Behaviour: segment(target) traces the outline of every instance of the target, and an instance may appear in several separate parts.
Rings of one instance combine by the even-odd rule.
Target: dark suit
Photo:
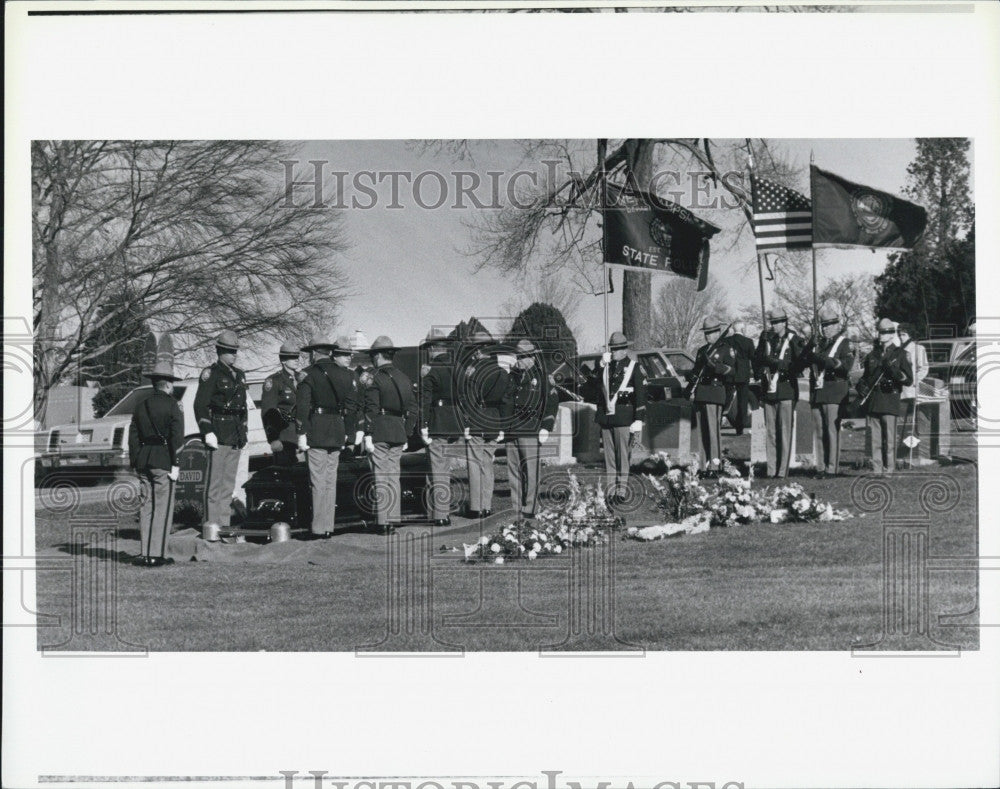
[[[858,393],[863,398],[867,396],[867,426],[871,433],[872,462],[875,473],[892,473],[895,469],[896,440],[896,422],[900,412],[900,395],[902,388],[913,384],[912,366],[904,349],[894,345],[884,348],[879,343],[864,360],[862,376],[858,383]]]
[[[243,370],[219,361],[202,371],[194,403],[194,414],[203,438],[210,433],[215,433],[219,446],[210,453],[207,521],[225,527],[230,524],[232,498],[242,450],[247,441],[247,422],[248,418],[246,378]]]
[[[853,364],[854,354],[849,341],[842,332],[831,338],[821,338],[818,345],[808,355],[810,375],[810,399],[814,425],[814,433],[819,440],[820,455],[817,459],[817,471],[839,473],[839,443],[840,413],[847,401],[849,393],[848,376]]]
[[[335,523],[337,477],[340,452],[346,443],[353,442],[357,428],[360,403],[360,390],[357,378],[352,370],[338,365],[331,359],[321,358],[306,369],[296,394],[296,435],[304,435],[309,448],[307,452],[313,507],[312,534],[320,535],[333,532]]]
[[[736,409],[734,417],[734,425],[737,435],[741,435],[749,424],[749,414],[751,395],[749,386],[753,373],[753,363],[755,352],[755,345],[751,339],[741,334],[732,334],[727,340],[733,349],[736,361],[731,380],[732,395],[736,401]]]
[[[175,398],[161,391],[154,391],[152,395],[140,403],[133,412],[129,433],[129,449],[130,463],[143,480],[142,501],[140,511],[140,552],[142,556],[164,557],[167,539],[172,526],[174,482],[168,475],[171,468],[178,465],[177,454],[184,442],[184,417]]]
[[[372,457],[375,480],[377,524],[381,526],[398,523],[401,518],[400,464],[403,451],[414,426],[417,412],[417,403],[413,393],[413,385],[410,379],[390,362],[378,367],[372,375],[372,380],[365,392],[365,429],[375,445]]]
[[[516,368],[511,372],[509,388],[503,409],[508,475],[511,492],[512,507],[515,513],[533,516],[537,505],[540,470],[540,430],[553,431],[555,424],[559,402],[558,393],[545,374],[544,370],[537,362],[527,370]]]

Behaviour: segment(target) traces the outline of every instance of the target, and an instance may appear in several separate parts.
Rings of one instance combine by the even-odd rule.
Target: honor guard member
[[[450,525],[451,482],[450,461],[457,457],[465,459],[464,433],[456,397],[455,376],[455,361],[450,351],[451,343],[442,331],[433,328],[425,340],[429,362],[421,367],[420,394],[420,418],[421,438],[426,446],[431,472],[431,483],[428,496],[428,517],[438,526]]]
[[[814,426],[814,433],[818,440],[817,476],[837,475],[839,471],[839,447],[840,413],[848,398],[849,392],[848,375],[853,365],[854,353],[840,323],[839,316],[832,310],[824,310],[819,314],[821,336],[813,350],[808,354],[810,366],[810,402]]]
[[[365,431],[364,441],[366,449],[371,455],[374,472],[376,501],[376,522],[384,535],[392,534],[401,521],[400,463],[402,455],[416,421],[417,405],[410,378],[393,365],[393,359],[398,349],[387,336],[379,336],[368,350],[374,366],[370,384],[365,391],[364,405]]]
[[[537,505],[540,468],[541,445],[546,443],[554,427],[559,404],[558,392],[546,375],[535,347],[529,340],[522,339],[515,345],[516,361],[510,376],[508,395],[505,399],[504,429],[506,440],[506,455],[512,505],[517,518],[534,518]]]
[[[896,444],[895,440],[897,419],[900,409],[900,397],[902,389],[913,384],[912,369],[905,350],[894,344],[895,326],[891,320],[883,318],[878,323],[878,341],[871,352],[864,359],[862,377],[856,386],[867,415],[867,427],[870,432],[873,469],[878,474],[892,474],[895,469]]]
[[[153,386],[153,394],[140,403],[133,413],[129,433],[129,449],[130,465],[139,475],[143,483],[140,513],[140,554],[134,564],[150,567],[160,566],[173,561],[165,558],[167,540],[170,532],[173,518],[174,486],[180,476],[177,455],[183,443],[185,431],[183,414],[173,394],[173,382],[179,380],[173,373],[170,364],[161,362],[148,374]]]
[[[505,439],[502,427],[502,414],[509,384],[509,376],[488,352],[494,340],[487,331],[476,331],[467,343],[473,346],[469,359],[459,368],[458,381],[468,464],[470,499],[467,516],[471,518],[488,517],[492,512],[492,500],[495,483],[494,463],[496,446]]]
[[[735,359],[735,368],[731,378],[732,395],[727,392],[727,402],[730,397],[735,399],[734,427],[737,435],[742,435],[745,429],[749,424],[749,416],[751,393],[749,384],[752,378],[755,349],[754,343],[745,333],[745,325],[741,322],[736,322],[733,328],[733,333],[726,339],[734,351]]]
[[[788,327],[784,309],[776,308],[769,315],[771,331],[762,334],[757,361],[760,374],[766,426],[766,442],[767,476],[787,478],[792,446],[794,406],[798,398],[798,378],[801,373],[801,357],[804,345],[800,337]]]
[[[314,336],[302,350],[310,353],[310,363],[297,390],[296,427],[298,449],[306,453],[309,471],[313,510],[311,533],[314,538],[329,537],[334,531],[338,472],[340,453],[347,443],[360,444],[363,434],[358,431],[358,413],[360,405],[360,388],[354,372],[332,359],[334,355],[349,360],[352,352],[326,337]]]
[[[234,332],[227,330],[220,334],[216,342],[218,361],[202,371],[194,403],[194,414],[204,442],[211,451],[208,482],[207,522],[227,528],[230,524],[232,498],[242,450],[247,442],[247,422],[248,418],[246,378],[243,370],[234,366],[238,347],[238,338]]]
[[[619,503],[625,500],[631,457],[631,437],[642,432],[646,406],[646,379],[636,359],[630,356],[628,350],[630,342],[622,332],[616,331],[610,337],[608,343],[609,350],[603,354],[600,362],[599,395],[597,404],[596,421],[601,428],[607,483],[607,495],[610,503]]]
[[[703,331],[706,342],[697,350],[695,362],[691,375],[694,383],[693,398],[697,409],[704,462],[703,468],[717,471],[721,463],[721,430],[722,410],[726,402],[726,382],[732,380],[736,371],[737,355],[728,337],[720,341],[722,328],[720,320],[710,317],[703,320]]]
[[[297,461],[296,451],[297,447],[296,406],[297,373],[300,351],[290,343],[284,343],[279,350],[279,360],[282,368],[266,378],[263,384],[261,407],[263,426],[273,454],[275,465],[294,465]]]

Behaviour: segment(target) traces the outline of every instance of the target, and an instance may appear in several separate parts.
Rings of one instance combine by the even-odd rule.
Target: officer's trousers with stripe
[[[818,442],[817,471],[835,474],[839,473],[839,430],[840,424],[838,416],[839,404],[815,404],[811,407],[814,425],[814,434]]]
[[[764,401],[764,409],[766,429],[766,453],[767,475],[771,477],[787,477],[792,447],[794,408],[794,401],[790,400],[775,401]]]
[[[313,535],[333,534],[335,525],[337,482],[340,450],[310,447],[307,452],[307,461],[309,470],[313,512],[311,531]]]
[[[703,468],[713,461],[720,459],[721,449],[721,424],[722,406],[715,403],[699,402],[698,407],[699,427],[703,457]]]
[[[404,445],[393,445],[380,442],[374,444],[372,455],[375,482],[376,522],[379,526],[401,523],[401,497],[400,468]]]
[[[885,473],[890,474],[895,471],[896,463],[896,434],[897,416],[893,414],[872,414],[867,417],[867,426],[871,436],[871,446],[873,469],[876,474]]]
[[[208,488],[207,522],[217,524],[222,528],[230,525],[232,499],[240,460],[241,452],[240,448],[220,444],[218,448],[210,451],[210,476]]]
[[[465,462],[465,447],[454,440],[443,437],[434,437],[427,447],[427,452],[431,469],[430,478],[430,486],[426,495],[425,505],[429,517],[436,520],[448,519],[451,508],[451,462],[457,458]]]
[[[494,462],[496,443],[477,436],[472,436],[466,443],[466,455],[468,466],[470,496],[469,509],[481,512],[492,508],[492,499],[495,485]]]
[[[623,426],[605,427],[601,430],[605,462],[607,495],[626,495],[630,466],[630,434],[629,425]]]
[[[140,509],[140,555],[148,557],[164,557],[173,517],[174,482],[168,476],[169,472],[164,469],[147,469],[139,473],[142,483],[142,499]]]
[[[538,495],[538,483],[540,467],[540,443],[536,435],[513,437],[507,440],[506,447],[508,475],[511,495],[511,506],[515,515],[521,514],[533,516],[537,505]]]

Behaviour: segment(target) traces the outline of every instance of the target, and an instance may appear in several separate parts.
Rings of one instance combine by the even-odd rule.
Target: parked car
[[[939,338],[917,341],[926,351],[929,367],[927,375],[947,383],[950,379],[950,367],[958,358],[963,353],[975,343],[975,337],[961,337],[957,338]]]
[[[132,415],[137,407],[154,392],[151,384],[135,388],[111,408],[103,417],[75,423],[57,425],[43,434],[44,448],[38,461],[42,474],[61,469],[78,469],[90,472],[101,471],[112,473],[129,468],[128,436]],[[248,443],[245,456],[248,460],[268,454],[268,443],[265,436],[260,411],[253,399],[252,390],[260,390],[262,380],[248,381]],[[198,382],[197,377],[176,382],[173,393],[181,407],[185,422],[186,437],[197,437],[199,433],[193,411],[193,404]]]
[[[964,348],[949,365],[945,380],[948,384],[950,401],[950,411],[953,419],[969,419],[975,421],[977,417],[977,345],[973,343]]]
[[[694,359],[683,350],[670,348],[662,348],[630,352],[636,359],[647,380],[647,400],[662,400],[681,396],[689,374],[694,366]],[[576,362],[579,387],[578,394],[588,401],[596,404],[597,390],[596,383],[599,379],[601,353],[592,353],[578,356]]]

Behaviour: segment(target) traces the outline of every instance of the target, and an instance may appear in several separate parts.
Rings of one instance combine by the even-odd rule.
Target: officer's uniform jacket
[[[734,384],[746,384],[750,382],[753,370],[753,359],[755,352],[755,345],[751,339],[741,334],[731,334],[726,341],[732,348],[735,356],[735,367],[730,381]]]
[[[822,337],[816,348],[812,351],[810,363],[810,385],[811,401],[812,405],[840,404],[848,398],[849,391],[848,376],[854,362],[854,352],[846,336],[841,332],[831,338]]]
[[[308,446],[325,449],[341,449],[349,439],[352,443],[358,426],[361,392],[357,378],[352,370],[338,365],[330,359],[324,357],[305,369],[303,378],[296,391],[296,435],[306,435]]]
[[[261,406],[263,426],[268,442],[278,441],[295,443],[297,439],[296,410],[296,397],[297,383],[295,377],[282,368],[264,380]]]
[[[247,424],[248,420],[246,376],[242,369],[219,362],[205,368],[201,374],[193,407],[199,430],[203,437],[209,433],[214,433],[220,445],[243,448],[247,441]]]
[[[182,411],[174,397],[158,390],[141,402],[133,413],[129,433],[129,449],[130,465],[137,471],[152,469],[170,470],[172,466],[177,466],[177,455],[184,442],[184,420]]]
[[[420,397],[420,427],[428,429],[431,436],[445,438],[457,438],[463,436],[463,427],[461,413],[455,387],[455,370],[447,353],[433,359],[421,368]]]
[[[558,392],[545,375],[538,362],[526,370],[519,368],[513,369],[509,375],[509,386],[502,413],[504,430],[507,437],[536,436],[541,429],[553,431],[559,404]]]
[[[411,379],[391,363],[387,363],[373,371],[371,381],[365,391],[364,408],[365,432],[370,435],[374,443],[383,443],[393,446],[406,444],[415,424],[418,408]]]
[[[868,399],[866,405],[867,413],[874,415],[900,415],[900,394],[903,387],[913,384],[912,369],[905,350],[895,345],[884,348],[878,344],[864,359],[862,376],[858,383],[858,393],[863,399],[874,386],[875,390]]]
[[[509,381],[509,374],[499,366],[491,355],[480,358],[473,357],[460,366],[456,383],[463,417],[463,427],[468,427],[471,435],[491,441],[497,438],[502,427],[503,414],[506,408],[505,399],[508,395]]]
[[[785,335],[780,336],[775,332],[769,332],[763,335],[757,350],[757,366],[761,381],[763,399],[767,402],[774,402],[798,399],[798,379],[803,370],[802,354],[804,347],[804,342],[794,331],[788,330]],[[779,375],[776,392],[770,392],[770,378],[776,371]],[[786,347],[783,354],[781,348]],[[776,359],[773,363],[769,358]]]
[[[700,403],[724,405],[726,401],[726,384],[732,382],[737,368],[737,353],[726,337],[708,357],[712,343],[706,343],[697,350],[694,367],[691,372],[692,380],[699,381],[694,390],[694,402]]]
[[[596,420],[599,425],[606,428],[627,426],[638,420],[644,420],[646,409],[646,378],[641,368],[641,364],[636,359],[628,382],[622,385],[632,357],[628,356],[620,360],[613,359],[605,366],[602,362],[597,371],[598,390]],[[608,401],[619,391],[612,414],[608,412]],[[607,373],[607,385],[605,385],[605,369]]]

